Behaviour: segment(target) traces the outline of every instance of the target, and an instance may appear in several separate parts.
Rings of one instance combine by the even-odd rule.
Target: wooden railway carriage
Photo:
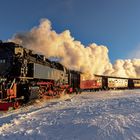
[[[124,89],[128,88],[128,78],[117,77],[107,76],[99,75],[95,75],[98,76],[102,77],[102,88],[103,90],[114,89]]]
[[[140,79],[132,78],[134,79],[130,78],[128,80],[128,88],[131,89],[135,89],[140,88]]]
[[[124,78],[117,78],[109,77],[108,80],[108,88],[111,89],[120,89],[123,88],[121,89],[126,88],[128,87],[128,79]]]
[[[100,76],[95,75],[93,76],[85,74],[81,74],[80,77],[80,88],[83,90],[98,90],[102,88],[102,77]]]
[[[140,79],[133,79],[134,87],[135,88],[140,88]]]

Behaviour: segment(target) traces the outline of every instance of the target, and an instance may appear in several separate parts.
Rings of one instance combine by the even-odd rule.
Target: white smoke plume
[[[140,77],[140,59],[128,60],[117,60],[114,65],[111,64],[108,55],[108,50],[106,46],[102,46],[102,45],[99,46],[94,43],[89,45],[90,46],[85,46],[79,41],[74,40],[74,38],[70,35],[70,31],[68,30],[65,31],[59,34],[52,30],[51,23],[50,21],[46,19],[42,19],[39,26],[32,29],[29,32],[19,33],[13,36],[12,41],[13,41],[25,47],[35,51],[35,52],[40,53],[44,55],[48,58],[55,57],[60,58],[60,63],[70,69],[76,70],[87,73],[93,74],[108,75],[112,76],[129,77]]]

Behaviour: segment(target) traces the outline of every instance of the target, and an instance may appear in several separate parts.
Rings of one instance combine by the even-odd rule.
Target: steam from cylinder
[[[57,58],[60,62],[62,64],[68,68],[74,70],[80,71],[85,73],[94,74],[106,75],[124,77],[140,77],[140,59],[126,60],[118,60],[113,64],[111,64],[109,58],[108,53],[108,49],[106,46],[100,45],[93,43],[87,46],[84,46],[81,42],[74,39],[71,35],[69,30],[67,30],[61,33],[56,33],[53,29],[52,31],[51,23],[50,21],[46,19],[42,19],[39,26],[37,27],[32,28],[29,32],[19,33],[15,34],[11,40],[14,42],[19,44],[38,53],[45,55],[48,58]]]

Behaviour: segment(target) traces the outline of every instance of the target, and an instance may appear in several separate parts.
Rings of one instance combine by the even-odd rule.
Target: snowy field
[[[84,93],[79,95],[71,96],[66,96],[61,99],[57,100],[49,101],[46,103],[42,101],[39,101],[34,105],[7,112],[0,112],[0,140],[140,140],[140,90],[126,90],[124,91],[104,91],[98,92]]]

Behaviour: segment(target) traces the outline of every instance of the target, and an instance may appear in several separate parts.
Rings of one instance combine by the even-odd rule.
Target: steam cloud
[[[98,45],[94,43],[89,45],[90,46],[85,46],[79,41],[74,40],[74,38],[70,35],[70,31],[68,30],[65,31],[59,34],[52,30],[51,23],[50,21],[46,19],[42,19],[39,26],[32,29],[29,32],[19,33],[13,36],[12,41],[32,50],[33,50],[38,53],[40,53],[44,55],[48,58],[55,57],[55,58],[59,58],[61,64],[65,65],[67,68],[80,71],[86,73],[95,74],[106,75],[124,77],[140,77],[140,59],[126,60],[117,60],[114,65],[111,64],[108,55],[108,49],[107,47],[102,45]]]

